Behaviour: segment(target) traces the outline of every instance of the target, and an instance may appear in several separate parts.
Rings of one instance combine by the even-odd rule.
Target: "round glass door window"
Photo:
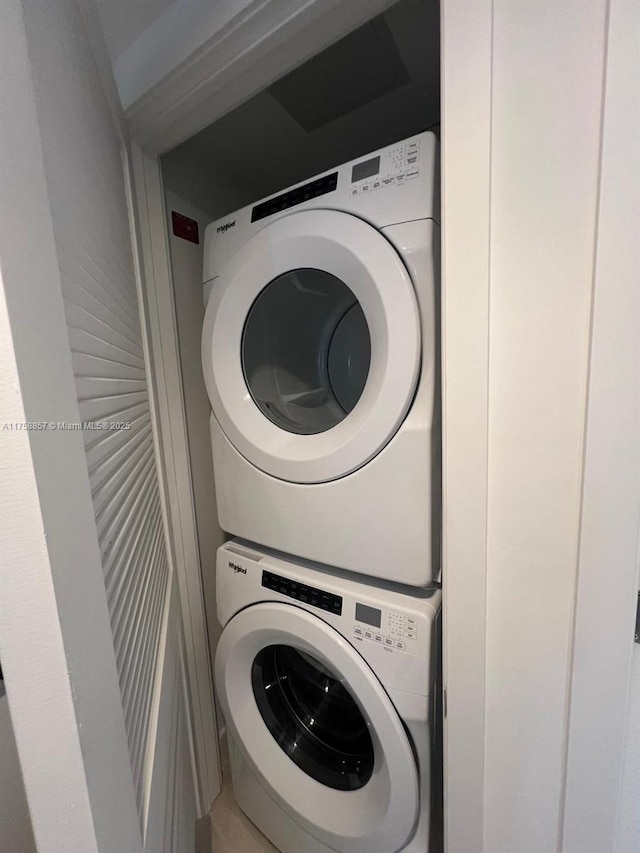
[[[373,746],[366,721],[351,695],[332,672],[310,655],[287,645],[270,645],[259,652],[252,665],[252,685],[259,711],[272,736],[287,755],[306,773],[317,781],[331,788],[343,791],[357,790],[367,784],[373,772],[375,756]]]
[[[371,358],[371,346],[369,330],[362,308],[350,288],[332,274],[316,269],[302,268],[289,271],[277,277],[261,291],[251,307],[243,331],[241,349],[242,365],[247,386],[258,407],[274,424],[291,433],[311,435],[329,430],[343,420],[356,405],[366,384]]]

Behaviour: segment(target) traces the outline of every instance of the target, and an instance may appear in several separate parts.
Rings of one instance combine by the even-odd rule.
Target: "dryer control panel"
[[[205,231],[204,250],[203,283],[208,284],[221,273],[238,251],[253,235],[276,219],[308,209],[328,209],[351,213],[378,228],[421,219],[440,220],[439,195],[439,144],[433,132],[422,132],[384,148],[366,154],[301,182],[225,216],[208,225]]]

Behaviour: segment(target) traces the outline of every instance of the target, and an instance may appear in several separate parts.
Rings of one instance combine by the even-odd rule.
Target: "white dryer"
[[[341,573],[296,562],[275,552],[261,552],[246,542],[231,540],[219,549],[217,564],[217,607],[223,629],[216,656],[215,683],[228,731],[234,793],[241,810],[284,853],[428,853],[431,789],[431,736],[434,711],[436,642],[441,593],[435,587],[407,595],[377,581],[355,581]]]
[[[211,224],[206,229],[204,270],[206,307],[202,344],[203,373],[212,408],[211,431],[219,522],[224,530],[270,547],[345,569],[416,586],[427,586],[439,571],[440,487],[437,316],[438,250],[438,145],[432,133],[423,133],[334,170]]]

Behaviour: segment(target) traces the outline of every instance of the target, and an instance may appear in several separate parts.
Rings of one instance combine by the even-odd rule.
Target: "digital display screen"
[[[368,178],[378,174],[380,166],[380,156],[378,156],[357,164],[353,166],[351,180],[354,182]]]
[[[381,610],[358,603],[356,603],[355,614],[356,620],[377,628],[381,628]]]

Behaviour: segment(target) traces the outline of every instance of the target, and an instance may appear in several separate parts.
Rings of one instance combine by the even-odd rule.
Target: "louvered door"
[[[76,217],[60,217],[60,253],[67,320],[98,535],[101,553],[135,784],[140,806],[144,787],[143,769],[160,635],[161,619],[167,596],[168,568],[156,471],[149,401],[126,220],[121,218],[109,229],[113,243],[105,245],[100,234],[109,221],[94,221],[78,212]],[[92,245],[82,246],[78,237],[84,236],[90,223],[97,233],[85,236],[98,242],[99,259],[91,258]],[[121,165],[116,157],[112,179],[123,181],[115,169]]]
[[[183,853],[192,848],[197,801],[185,657],[186,653],[178,586],[168,550],[159,479],[149,382],[135,271],[125,179],[123,143],[107,99],[76,0],[53,0],[46,4],[30,4],[25,24],[30,55],[37,57],[32,72],[48,194],[79,413],[79,423],[70,427],[82,430],[97,537],[101,558],[135,792],[144,845],[148,853]]]

